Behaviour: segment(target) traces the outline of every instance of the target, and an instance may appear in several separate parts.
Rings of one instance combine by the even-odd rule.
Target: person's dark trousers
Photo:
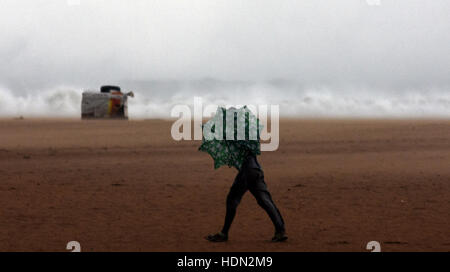
[[[267,212],[275,227],[276,232],[284,232],[285,228],[283,219],[279,211],[273,201],[270,194],[267,189],[267,186],[264,180],[264,175],[262,170],[255,168],[244,167],[237,175],[227,197],[225,223],[222,232],[227,235],[236,213],[237,207],[246,191],[249,190],[256,199],[258,204]]]

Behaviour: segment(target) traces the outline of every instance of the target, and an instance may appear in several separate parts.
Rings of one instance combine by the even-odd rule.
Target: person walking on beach
[[[263,130],[258,120],[246,106],[239,109],[219,107],[214,117],[207,122],[203,128],[204,137],[199,150],[208,153],[214,160],[214,168],[217,169],[223,165],[236,168],[238,173],[228,194],[226,202],[226,210],[225,221],[222,230],[215,234],[207,235],[206,240],[213,242],[224,242],[228,240],[228,234],[238,206],[244,194],[249,190],[256,199],[258,204],[266,211],[273,223],[275,228],[275,234],[271,240],[275,242],[281,242],[286,240],[284,221],[278,209],[274,203],[268,190],[264,178],[264,173],[255,156],[261,154],[259,133]],[[239,131],[238,127],[246,129]]]

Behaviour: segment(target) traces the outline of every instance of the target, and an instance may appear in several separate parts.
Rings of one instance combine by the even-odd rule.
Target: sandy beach
[[[225,212],[225,199],[237,170],[223,167],[214,171],[212,159],[207,154],[197,151],[200,141],[174,141],[169,134],[172,122],[161,120],[124,121],[37,120],[21,119],[0,119],[0,251],[64,251],[68,241],[80,241],[82,251],[365,251],[366,244],[372,240],[380,242],[382,251],[450,251],[450,120],[282,120],[280,124],[280,146],[276,152],[265,152],[260,157],[269,189],[285,220],[289,241],[276,244],[269,242],[274,231],[270,221],[249,192],[244,196],[231,230],[229,243],[211,244],[202,237],[220,230]]]

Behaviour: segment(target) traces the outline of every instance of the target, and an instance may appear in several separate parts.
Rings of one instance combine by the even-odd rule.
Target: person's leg
[[[236,213],[237,208],[243,196],[247,190],[247,183],[245,177],[243,177],[243,173],[238,173],[232,186],[231,187],[227,197],[226,204],[226,210],[225,221],[221,232],[211,235],[207,236],[206,239],[212,242],[224,242],[228,240],[228,233]]]
[[[221,232],[226,235],[228,235],[229,230],[236,213],[237,208],[243,196],[247,190],[247,183],[245,178],[243,174],[239,173],[236,177],[234,182],[227,196],[226,205],[226,213],[224,225]]]
[[[256,199],[258,204],[264,209],[269,216],[274,225],[276,233],[280,233],[284,235],[285,229],[285,224],[280,212],[273,201],[271,196],[267,188],[267,186],[264,180],[264,176],[263,172],[257,169],[252,169],[248,175],[248,180],[249,188],[251,192]]]

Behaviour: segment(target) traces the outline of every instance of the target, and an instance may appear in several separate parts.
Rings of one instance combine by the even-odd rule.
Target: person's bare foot
[[[228,240],[228,236],[225,234],[221,232],[214,234],[212,234],[207,236],[206,239],[211,242],[226,242]]]

